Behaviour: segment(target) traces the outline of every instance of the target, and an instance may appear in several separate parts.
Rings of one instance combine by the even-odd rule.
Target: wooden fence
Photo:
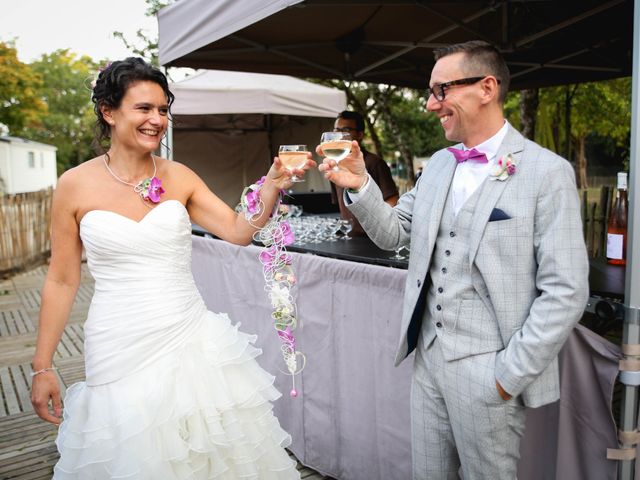
[[[584,236],[589,256],[593,258],[606,256],[607,230],[608,221],[611,210],[612,204],[616,194],[616,188],[609,186],[602,186],[599,190],[599,197],[595,188],[581,190],[581,206]]]
[[[33,192],[0,196],[0,275],[22,270],[46,259],[50,252],[50,230],[52,189]]]

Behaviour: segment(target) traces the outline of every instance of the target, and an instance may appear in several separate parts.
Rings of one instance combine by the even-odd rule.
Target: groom
[[[429,85],[427,108],[439,117],[446,138],[459,144],[434,153],[413,190],[403,195],[394,209],[385,203],[375,183],[369,181],[358,145],[354,141],[351,155],[340,163],[340,172],[331,170],[335,163],[327,158],[320,168],[331,181],[347,189],[344,200],[376,244],[388,251],[410,243],[411,249],[396,365],[415,349],[411,399],[413,471],[415,480],[457,479],[460,471],[465,479],[515,479],[521,438],[524,430],[524,407],[539,407],[559,399],[558,352],[583,312],[588,296],[588,263],[582,232],[579,202],[572,168],[567,161],[523,137],[504,118],[502,108],[509,85],[509,71],[499,52],[486,42],[474,41],[438,49]]]

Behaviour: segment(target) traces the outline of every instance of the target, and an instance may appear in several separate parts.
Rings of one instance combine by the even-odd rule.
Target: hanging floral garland
[[[261,188],[267,178],[263,176],[260,180],[244,189],[239,207],[248,222],[253,226],[260,229],[254,234],[254,239],[265,246],[258,256],[262,265],[265,284],[265,290],[270,300],[273,311],[271,315],[274,327],[282,343],[281,348],[284,360],[288,371],[292,378],[292,388],[290,392],[291,397],[298,397],[298,392],[295,387],[295,375],[301,372],[304,367],[306,360],[305,355],[296,350],[296,341],[293,333],[297,326],[297,309],[292,293],[292,289],[296,283],[296,277],[291,265],[292,261],[291,255],[287,253],[286,246],[291,245],[295,239],[294,234],[289,223],[286,219],[289,213],[289,207],[280,203],[285,193],[282,189],[267,223],[263,228],[256,227],[253,222],[264,210],[264,205],[261,199]],[[298,356],[301,360],[301,365],[298,369]]]

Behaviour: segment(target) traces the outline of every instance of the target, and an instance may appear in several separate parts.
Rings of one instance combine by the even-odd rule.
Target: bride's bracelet
[[[296,282],[296,277],[292,267],[292,256],[286,252],[286,246],[291,245],[295,239],[294,234],[289,223],[286,219],[289,213],[288,206],[280,204],[285,192],[281,189],[268,221],[264,227],[260,228],[252,222],[264,212],[265,206],[261,199],[261,189],[266,177],[262,178],[243,190],[238,211],[244,214],[247,221],[258,230],[254,235],[254,240],[263,244],[264,248],[259,255],[259,259],[262,265],[266,291],[270,300],[273,311],[271,315],[276,332],[282,343],[281,348],[282,354],[293,383],[290,395],[294,398],[299,394],[295,387],[295,375],[301,372],[304,367],[306,359],[303,354],[296,349],[296,341],[293,333],[297,325],[297,311],[296,304],[291,291]],[[299,356],[302,364],[298,365]]]
[[[37,376],[37,375],[45,373],[49,371],[55,371],[58,369],[55,367],[47,367],[49,368],[44,368],[33,372],[30,374],[32,378],[33,377]]]

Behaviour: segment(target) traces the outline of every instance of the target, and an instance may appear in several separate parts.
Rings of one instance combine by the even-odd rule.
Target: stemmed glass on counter
[[[349,234],[353,228],[353,224],[351,219],[343,219],[339,220],[340,227],[340,231],[344,234],[342,238],[344,240],[350,240],[353,238],[349,236]]]
[[[287,170],[291,171],[303,168],[307,161],[309,152],[306,145],[280,145],[278,157]],[[291,178],[291,181],[297,183],[306,181],[299,177],[294,174]]]
[[[410,249],[405,246],[401,246],[395,249],[395,255],[389,257],[390,259],[399,260],[403,260],[407,258],[399,253],[404,249],[406,249],[408,253],[409,250]]]
[[[350,153],[352,136],[348,132],[333,131],[322,133],[320,147],[325,157],[332,159],[338,163]],[[339,167],[335,166],[333,170],[337,171]]]

